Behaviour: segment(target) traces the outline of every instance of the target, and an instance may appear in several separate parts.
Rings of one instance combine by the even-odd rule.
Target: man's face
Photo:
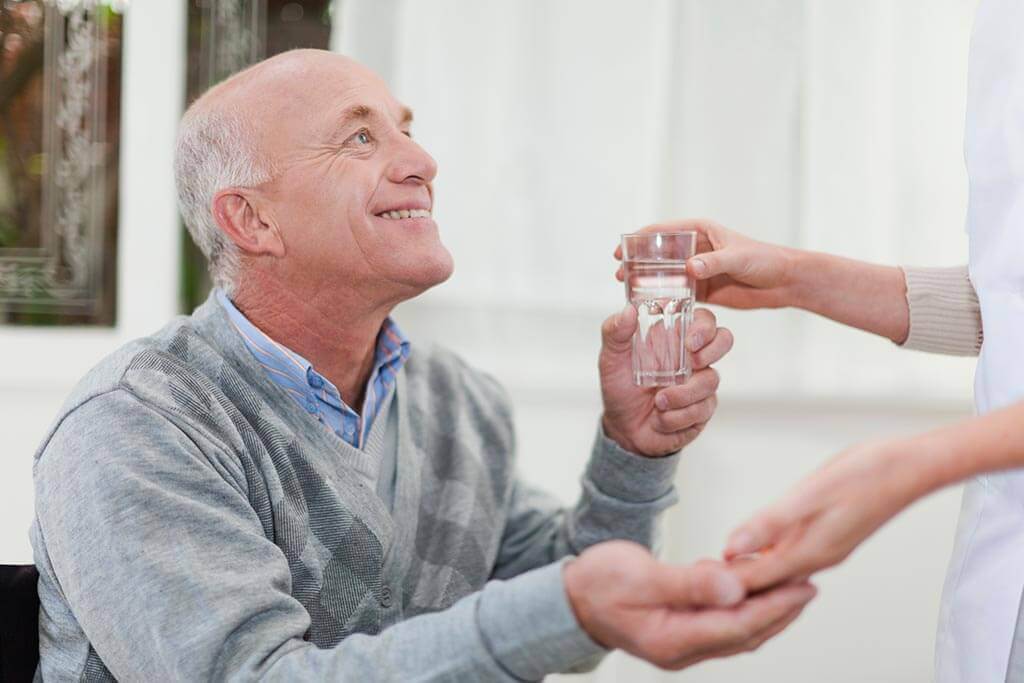
[[[277,167],[274,179],[259,188],[285,243],[286,255],[272,266],[284,285],[303,283],[296,291],[330,294],[342,286],[368,298],[367,303],[409,298],[449,278],[453,267],[451,256],[440,240],[432,214],[436,163],[410,136],[411,112],[395,100],[379,77],[352,61],[327,53],[304,53],[309,61],[291,74],[281,74],[286,85],[274,92],[268,89],[267,98],[282,98],[269,107],[260,125],[262,141]]]

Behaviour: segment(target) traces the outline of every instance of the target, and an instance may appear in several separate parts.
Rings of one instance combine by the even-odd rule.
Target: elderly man
[[[649,554],[657,514],[673,502],[677,451],[698,434],[714,410],[717,376],[707,366],[725,353],[732,342],[705,311],[696,318],[693,380],[658,392],[632,386],[628,344],[637,319],[630,309],[605,322],[600,364],[604,411],[578,505],[566,511],[515,477],[509,402],[498,384],[442,349],[412,347],[388,316],[394,306],[449,278],[453,265],[431,217],[435,161],[410,138],[411,114],[368,69],[327,51],[295,51],[267,60],[213,88],[185,113],[178,142],[177,173],[181,206],[192,235],[208,257],[217,289],[197,311],[110,355],[77,386],[38,452],[35,467],[37,513],[32,535],[41,579],[41,675],[47,679],[203,680],[207,679],[520,680],[584,666],[607,649],[622,648],[668,668],[755,647],[791,622],[814,593],[805,583],[746,598],[735,574],[716,562],[676,568],[659,563]]]

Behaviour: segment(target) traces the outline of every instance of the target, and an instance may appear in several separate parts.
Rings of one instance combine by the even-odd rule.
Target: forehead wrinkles
[[[364,123],[401,126],[406,123],[405,115],[412,112],[396,101],[382,81],[374,77],[361,78],[359,73],[352,73],[344,69],[317,69],[300,73],[278,74],[262,81],[261,86],[236,93],[238,106],[251,112],[259,139],[258,144],[269,155],[287,162],[327,144],[334,145]]]

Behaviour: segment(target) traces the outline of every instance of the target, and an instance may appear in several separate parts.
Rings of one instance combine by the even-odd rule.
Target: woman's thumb
[[[721,275],[737,276],[748,270],[747,256],[727,247],[720,250],[705,252],[687,260],[687,272],[698,281]]]

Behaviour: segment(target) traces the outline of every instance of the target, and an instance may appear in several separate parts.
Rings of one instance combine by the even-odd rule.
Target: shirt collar
[[[273,375],[275,380],[282,380],[281,375],[288,376],[297,392],[310,393],[325,385],[336,394],[338,390],[324,377],[315,371],[310,361],[267,335],[252,323],[234,304],[222,289],[216,288],[215,295],[218,302],[226,311],[231,322],[257,360]],[[374,364],[374,371],[371,375],[371,382],[382,366],[402,364],[409,355],[410,343],[396,323],[388,316],[383,323],[376,342]]]
[[[304,380],[312,368],[311,362],[282,344],[275,341],[250,322],[246,316],[239,310],[219,287],[216,291],[216,298],[226,311],[231,322],[239,333],[250,350],[262,362],[269,360],[273,362],[274,366],[280,366],[296,377]]]

